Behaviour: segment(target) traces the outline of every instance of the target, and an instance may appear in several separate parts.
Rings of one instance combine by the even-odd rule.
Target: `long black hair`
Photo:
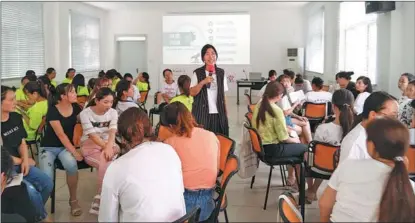
[[[36,81],[29,81],[24,87],[24,91],[28,92],[28,93],[32,94],[35,92],[36,92],[42,97],[46,99],[48,99],[48,95],[49,97],[47,90],[44,85],[45,85],[40,79]]]
[[[119,101],[123,101],[122,98],[124,91],[128,91],[129,90],[131,86],[131,82],[124,79],[122,79],[117,83],[116,88],[116,96],[112,107],[115,109]]]
[[[13,179],[13,168],[14,166],[12,158],[10,154],[2,145],[1,148],[1,173],[4,173],[4,177],[6,178],[6,184],[9,184]]]
[[[80,86],[85,87],[85,77],[81,74],[79,73],[75,75],[72,81],[72,83],[75,89],[76,93],[78,93],[78,87]]]
[[[75,72],[77,71],[73,68],[69,68],[67,71],[65,76],[66,76],[67,79],[69,75],[69,73],[73,71],[74,72]]]
[[[353,126],[354,116],[352,109],[352,107],[354,103],[354,97],[352,93],[349,90],[345,89],[339,89],[334,92],[332,98],[332,104],[340,110],[339,122],[343,132],[342,137],[343,138],[346,136]]]
[[[150,78],[148,73],[146,72],[142,72],[142,76],[147,84],[148,84],[148,90],[150,90],[151,89],[150,84],[149,78]],[[163,74],[164,76],[164,71]]]
[[[49,104],[50,106],[54,106],[54,105],[58,104],[62,97],[62,95],[67,95],[74,87],[74,85],[72,84],[66,83],[62,83],[57,86],[54,94],[49,98],[50,102]]]
[[[355,74],[354,73],[353,71],[341,71],[337,73],[336,76],[336,80],[340,78],[343,78],[350,81],[351,80],[351,76]]]
[[[378,112],[385,108],[385,103],[388,101],[397,101],[396,98],[386,92],[382,91],[378,91],[373,93],[366,99],[363,107],[363,111],[361,114],[363,119],[368,119],[369,115],[371,111],[376,112]]]
[[[265,91],[262,98],[257,117],[256,122],[257,127],[259,127],[260,122],[264,124],[266,117],[266,113],[267,113],[272,117],[276,117],[276,115],[273,110],[269,101],[269,99],[272,99],[284,93],[284,88],[281,84],[276,81],[271,81],[271,82],[267,84]]]
[[[191,80],[189,76],[185,75],[181,75],[178,79],[178,86],[181,90],[182,89],[184,95],[188,96],[186,97],[190,96],[190,88]]]
[[[406,152],[409,147],[409,132],[406,126],[397,120],[392,118],[380,118],[369,123],[366,129],[367,135],[367,141],[373,143],[376,152],[380,158],[394,162],[394,166],[387,181],[382,197],[380,201],[378,222],[415,222],[415,195],[408,176],[408,172],[404,162]]]
[[[370,78],[369,78],[365,76],[361,76],[356,80],[358,81],[360,80],[367,86],[364,92],[372,93],[373,91],[373,90]]]

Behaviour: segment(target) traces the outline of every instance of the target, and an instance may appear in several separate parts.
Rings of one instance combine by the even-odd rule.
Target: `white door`
[[[126,73],[131,73],[135,78],[138,72],[147,72],[147,46],[146,41],[117,41],[118,47],[118,71],[123,75]]]

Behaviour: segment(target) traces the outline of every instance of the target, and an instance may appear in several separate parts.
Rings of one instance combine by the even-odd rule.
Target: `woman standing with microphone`
[[[217,52],[213,45],[207,44],[201,50],[202,61],[206,64],[205,65],[195,70],[191,79],[191,86],[190,93],[194,98],[192,112],[198,124],[201,124],[207,130],[229,136],[229,131],[228,120],[226,107],[225,94],[228,90],[228,85],[226,79],[224,70],[216,66]]]

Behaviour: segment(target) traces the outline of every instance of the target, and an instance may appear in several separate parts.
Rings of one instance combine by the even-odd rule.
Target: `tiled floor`
[[[284,190],[281,183],[280,170],[273,171],[273,175],[269,197],[267,210],[263,210],[263,206],[269,169],[266,165],[261,164],[256,175],[256,180],[253,189],[250,189],[250,179],[241,179],[237,174],[232,178],[227,188],[228,204],[228,217],[231,222],[276,222],[277,216],[277,198]],[[97,217],[88,213],[89,207],[96,190],[96,170],[92,173],[88,170],[80,170],[80,177],[78,189],[78,196],[79,202],[83,209],[84,214],[78,217],[72,217],[69,212],[69,208],[68,201],[69,197],[65,179],[65,173],[62,171],[57,171],[56,190],[56,208],[55,213],[50,217],[56,222],[97,222]],[[238,144],[241,136],[242,122],[247,109],[245,101],[241,95],[241,103],[238,107],[236,104],[236,97],[228,97],[228,102],[230,129],[230,137],[234,139]],[[319,221],[319,214],[317,202],[313,202],[313,204],[306,206],[306,221]],[[223,214],[220,214],[220,220],[224,222]],[[50,200],[47,204],[48,211],[50,209]],[[148,108],[153,99],[149,98]],[[155,123],[159,119],[155,117]]]

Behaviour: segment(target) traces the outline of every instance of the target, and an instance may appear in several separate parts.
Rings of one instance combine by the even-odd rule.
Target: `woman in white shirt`
[[[414,75],[410,73],[405,73],[401,75],[398,83],[398,87],[402,93],[400,98],[399,99],[398,104],[399,102],[399,110],[401,111],[403,107],[409,100],[405,93],[409,83],[410,82],[414,80],[415,80],[415,75]]]
[[[334,92],[332,100],[333,108],[334,113],[336,118],[333,122],[322,124],[317,127],[314,137],[314,141],[326,143],[336,146],[340,146],[341,141],[345,137],[352,127],[354,115],[352,110],[352,106],[354,102],[354,96],[349,90],[341,89]],[[307,203],[311,203],[318,198],[316,196],[317,191],[323,180],[319,179],[308,178],[308,183],[309,187],[307,191],[306,200]]]
[[[405,96],[406,96],[408,100],[405,102],[403,102],[403,105],[399,111],[399,114],[398,119],[403,123],[409,128],[411,125],[412,121],[412,117],[414,112],[411,106],[411,103],[414,99],[415,101],[415,80],[414,80],[410,82],[409,83],[405,91]]]
[[[133,90],[133,95],[132,97],[128,97],[128,100],[132,101],[136,103],[140,103],[140,100],[139,100],[141,96],[138,88],[134,83],[133,85],[133,80],[134,80],[132,75],[130,73],[126,73],[124,76],[124,80],[128,80],[127,81],[131,82]]]
[[[119,116],[122,112],[131,107],[138,107],[138,105],[134,102],[127,99],[131,98],[134,94],[133,86],[130,81],[128,81],[124,79],[122,79],[117,83],[116,88],[116,97],[112,107],[117,110],[117,112]]]
[[[331,102],[332,98],[332,94],[329,92],[324,91],[322,90],[324,82],[321,78],[317,77],[314,77],[312,81],[312,91],[307,93],[305,96],[307,102],[316,103],[322,103]]]
[[[109,167],[105,175],[101,197],[101,202],[98,222],[173,222],[186,214],[186,210],[184,196],[184,186],[182,174],[181,162],[179,156],[170,145],[159,142],[155,142],[151,141],[152,135],[152,127],[146,113],[142,110],[138,108],[129,108],[119,116],[118,131],[122,138],[122,142],[125,146],[127,151],[123,156],[113,162]]]
[[[366,100],[363,111],[361,114],[362,121],[358,124],[346,135],[342,141],[341,147],[340,158],[340,164],[347,159],[371,159],[367,151],[366,144],[367,137],[365,130],[369,122],[382,117],[390,117],[397,118],[398,114],[398,104],[395,98],[389,94],[383,91],[379,91],[371,94]]]
[[[381,118],[375,120],[368,124],[367,129],[367,151],[372,159],[362,160],[347,160],[338,167],[333,174],[319,202],[320,210],[320,222],[414,222],[415,216],[415,183],[410,181],[407,170],[408,160],[405,154],[409,146],[409,134],[407,128],[394,118]]]
[[[372,92],[372,86],[371,81],[368,77],[362,76],[358,78],[356,84],[356,89],[359,93],[354,104],[353,109],[356,115],[360,115],[362,113],[365,100],[367,99]]]
[[[119,148],[115,143],[115,135],[117,131],[117,127],[118,115],[115,109],[111,108],[113,103],[114,96],[110,88],[105,87],[99,89],[93,101],[90,102],[87,107],[80,113],[80,117],[83,130],[83,135],[81,139],[81,151],[85,161],[89,165],[98,169],[98,183],[97,194],[94,198],[89,212],[92,214],[98,214],[102,182],[105,173],[112,160],[116,158],[116,154],[119,152]]]
[[[308,92],[312,91],[312,86],[309,80],[304,79],[302,75],[301,74],[297,74],[295,79],[294,82],[294,87],[295,91],[297,91],[302,90],[304,94],[308,93]]]

